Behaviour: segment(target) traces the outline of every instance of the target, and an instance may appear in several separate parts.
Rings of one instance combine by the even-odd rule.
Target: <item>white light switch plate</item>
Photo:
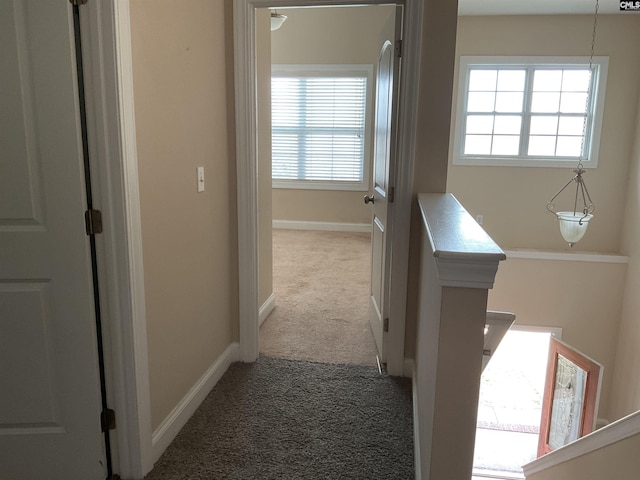
[[[205,188],[204,167],[197,167],[197,192],[205,192]]]

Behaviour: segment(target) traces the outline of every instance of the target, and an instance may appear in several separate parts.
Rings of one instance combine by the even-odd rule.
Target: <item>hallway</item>
[[[334,365],[262,357],[254,364],[234,363],[156,464],[146,480],[209,479],[283,479],[363,479],[408,480],[414,478],[414,457],[411,384],[409,380],[379,375],[375,367],[350,365]]]

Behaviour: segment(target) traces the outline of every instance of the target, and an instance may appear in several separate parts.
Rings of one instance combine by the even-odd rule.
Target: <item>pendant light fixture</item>
[[[586,232],[589,223],[592,219],[595,208],[590,196],[583,177],[585,172],[581,159],[585,157],[585,143],[587,128],[587,124],[590,101],[593,94],[593,59],[595,47],[599,4],[599,0],[596,0],[589,65],[590,79],[585,108],[580,154],[581,158],[573,171],[574,175],[547,203],[547,210],[555,215],[559,223],[561,234],[570,247],[582,239]],[[575,183],[575,190],[573,210],[557,212],[554,202],[559,195],[573,183]]]
[[[280,28],[286,20],[287,16],[280,14],[275,10],[271,13],[271,31],[274,31]]]

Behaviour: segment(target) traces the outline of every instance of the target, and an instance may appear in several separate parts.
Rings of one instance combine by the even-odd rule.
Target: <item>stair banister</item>
[[[421,250],[418,319],[416,330],[416,352],[414,378],[414,396],[416,452],[416,480],[467,480],[471,478],[486,315],[488,289],[492,289],[499,262],[507,258],[505,253],[474,220],[452,194],[419,194],[418,201],[423,222]]]

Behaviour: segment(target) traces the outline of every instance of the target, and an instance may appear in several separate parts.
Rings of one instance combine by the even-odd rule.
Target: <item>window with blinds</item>
[[[275,188],[301,188],[367,190],[368,186],[368,93],[371,70],[340,65],[324,66],[298,66],[274,67],[271,86],[272,96],[272,177]]]

